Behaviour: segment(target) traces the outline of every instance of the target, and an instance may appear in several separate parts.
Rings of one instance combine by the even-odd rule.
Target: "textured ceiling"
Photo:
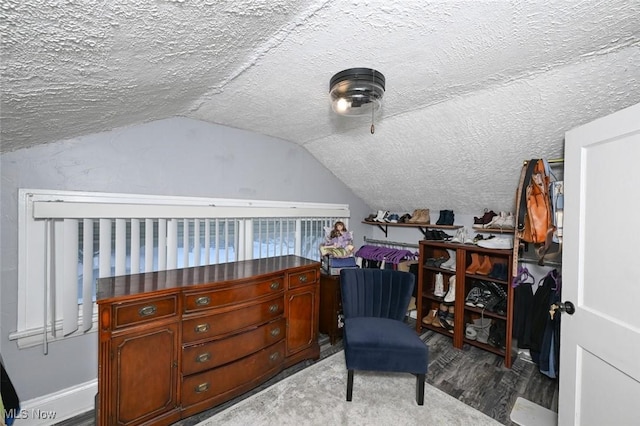
[[[277,137],[302,145],[374,209],[409,211],[422,206],[479,215],[486,206],[495,210],[511,210],[522,159],[562,157],[564,131],[640,101],[640,2],[627,0],[431,1],[390,0],[350,1],[288,0],[106,0],[2,0],[0,9],[2,45],[1,152],[169,117],[185,116]],[[336,117],[328,103],[328,81],[334,73],[349,67],[373,67],[386,75],[387,87],[374,135],[369,134],[370,118]]]

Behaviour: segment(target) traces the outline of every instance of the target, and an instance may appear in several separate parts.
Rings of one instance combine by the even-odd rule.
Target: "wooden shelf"
[[[427,234],[427,230],[431,229],[452,230],[457,229],[463,227],[460,225],[443,225],[420,223],[397,223],[387,222],[367,221],[365,220],[360,223],[377,226],[384,232],[386,238],[388,235],[388,227],[397,227],[416,228],[420,230],[426,239]]]
[[[419,322],[418,332],[424,329],[432,330],[452,336],[452,346],[459,349],[466,343],[494,353],[504,358],[504,366],[510,369],[512,361],[511,351],[512,347],[512,340],[511,335],[513,326],[512,322],[514,305],[514,292],[510,284],[512,277],[511,268],[508,268],[506,279],[496,279],[487,275],[467,274],[466,271],[472,261],[473,256],[488,257],[492,264],[501,264],[512,265],[513,253],[511,249],[498,249],[484,248],[472,244],[454,243],[442,241],[422,240],[419,244],[419,251],[420,255],[417,285],[419,296],[416,303]],[[455,283],[454,320],[454,328],[453,333],[431,326],[422,324],[421,320],[431,309],[435,309],[443,302],[443,298],[434,296],[436,273],[446,274],[450,278],[453,274],[456,278]],[[503,290],[506,297],[506,305],[504,314],[466,305],[465,300],[473,287],[477,285],[476,281],[490,281]],[[493,323],[499,324],[504,330],[504,342],[505,348],[499,348],[473,340],[465,338],[465,325],[483,317],[491,319]],[[427,259],[441,257],[447,253],[452,256],[455,251],[456,271],[452,271],[425,264]],[[451,282],[444,278],[444,292],[448,291],[448,286]]]

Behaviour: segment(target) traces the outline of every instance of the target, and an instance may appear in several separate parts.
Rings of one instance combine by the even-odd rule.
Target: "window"
[[[20,189],[19,194],[19,251],[18,330],[10,335],[22,348],[42,343],[46,348],[49,341],[80,334],[94,329],[97,311],[95,303],[96,281],[101,277],[162,270],[292,254],[319,260],[319,243],[324,239],[324,226],[330,226],[337,220],[347,221],[349,211],[346,205],[314,203],[290,203],[267,201],[197,198]]]

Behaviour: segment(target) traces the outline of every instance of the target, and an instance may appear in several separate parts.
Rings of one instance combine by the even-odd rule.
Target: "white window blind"
[[[348,205],[179,197],[20,189],[19,198],[18,330],[10,334],[10,339],[17,340],[21,348],[42,343],[46,354],[49,341],[89,332],[94,328],[97,310],[95,304],[96,280],[101,277],[154,271],[290,254],[319,259],[318,247],[324,236],[324,228],[339,219],[348,224],[349,210]]]

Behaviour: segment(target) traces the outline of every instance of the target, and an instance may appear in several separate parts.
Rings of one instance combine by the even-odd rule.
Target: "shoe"
[[[465,244],[475,244],[474,240],[470,237],[465,227],[462,228],[463,242]]]
[[[430,310],[429,314],[422,319],[422,323],[426,325],[431,325],[436,317],[438,312],[438,310],[437,309],[433,309],[431,310]]]
[[[453,275],[449,278],[449,287],[447,292],[445,296],[444,297],[444,302],[446,303],[450,303],[455,301],[456,283],[456,277],[457,276]]]
[[[463,228],[459,228],[458,230],[457,228],[456,234],[451,240],[452,243],[463,243],[464,241]]]
[[[483,226],[486,228],[502,228],[502,223],[503,225],[505,218],[506,220],[506,212],[502,211],[497,215],[488,223]]]
[[[416,209],[414,212],[413,216],[408,221],[408,223],[423,224],[430,224],[430,216],[429,209]]]
[[[467,273],[465,274],[475,274],[478,269],[481,265],[482,261],[482,259],[480,255],[476,253],[471,253],[471,263],[467,268],[465,272]]]
[[[388,211],[378,210],[377,215],[374,219],[374,221],[379,222],[385,222],[385,218],[387,217],[389,213]]]
[[[443,323],[445,320],[448,313],[448,309],[447,305],[441,304],[437,313],[432,323],[432,326],[439,327],[444,327]]]
[[[505,323],[502,321],[498,321],[491,326],[488,341],[488,343],[495,347],[500,348],[504,348],[505,343],[506,329]]]
[[[447,249],[447,253],[449,254],[449,260],[439,266],[443,269],[454,271],[456,270],[456,252],[455,250]]]
[[[441,325],[451,333],[455,332],[454,331],[454,306],[449,306],[448,311],[448,312],[444,318],[443,320],[441,317]]]
[[[492,268],[491,272],[489,273],[488,277],[493,278],[497,280],[506,281],[508,278],[508,268],[507,264],[501,263],[495,263]]]
[[[438,225],[453,225],[454,221],[454,214],[452,210],[440,210],[440,215],[438,221],[435,223]]]
[[[430,224],[430,213],[429,209],[421,209],[422,214],[420,218],[421,220],[417,223],[426,224]]]
[[[484,237],[484,236],[480,234],[476,234],[473,239],[473,244],[477,244],[477,242],[485,238]]]
[[[412,216],[408,213],[403,215],[398,219],[398,223],[407,223],[409,219],[410,220]]]
[[[386,222],[393,223],[398,223],[399,219],[399,217],[398,215],[394,213],[395,214],[389,214],[385,219]]]
[[[473,307],[475,307],[477,302],[480,298],[482,295],[482,291],[481,287],[477,286],[474,286],[469,292],[466,297],[465,300],[465,305]]]
[[[513,249],[513,239],[508,237],[504,237],[500,236],[501,237],[497,237],[478,241],[477,245],[484,248],[501,249]]]
[[[440,258],[430,258],[426,259],[425,264],[424,266],[431,267],[440,268],[442,264],[446,262],[448,260],[447,259],[443,257],[438,257]]]
[[[477,332],[473,324],[467,324],[465,331],[465,338],[467,338],[469,340],[476,340],[477,338]]]
[[[376,217],[376,214],[370,214],[367,218],[363,219],[367,222],[374,222]]]
[[[434,294],[434,296],[439,297],[441,297],[445,296],[444,288],[443,283],[443,277],[442,273],[437,273],[435,277]]]
[[[475,274],[480,275],[488,275],[491,270],[493,265],[489,256],[483,256],[483,259],[480,266],[475,272]]]
[[[473,320],[473,326],[477,333],[477,341],[481,343],[488,343],[490,333],[490,329],[492,325],[492,320],[488,318],[480,318]]]
[[[493,210],[489,211],[486,208],[482,217],[478,218],[479,217],[474,217],[474,223],[473,227],[476,228],[481,229],[487,227],[486,225],[490,223],[493,219],[497,215]]]

